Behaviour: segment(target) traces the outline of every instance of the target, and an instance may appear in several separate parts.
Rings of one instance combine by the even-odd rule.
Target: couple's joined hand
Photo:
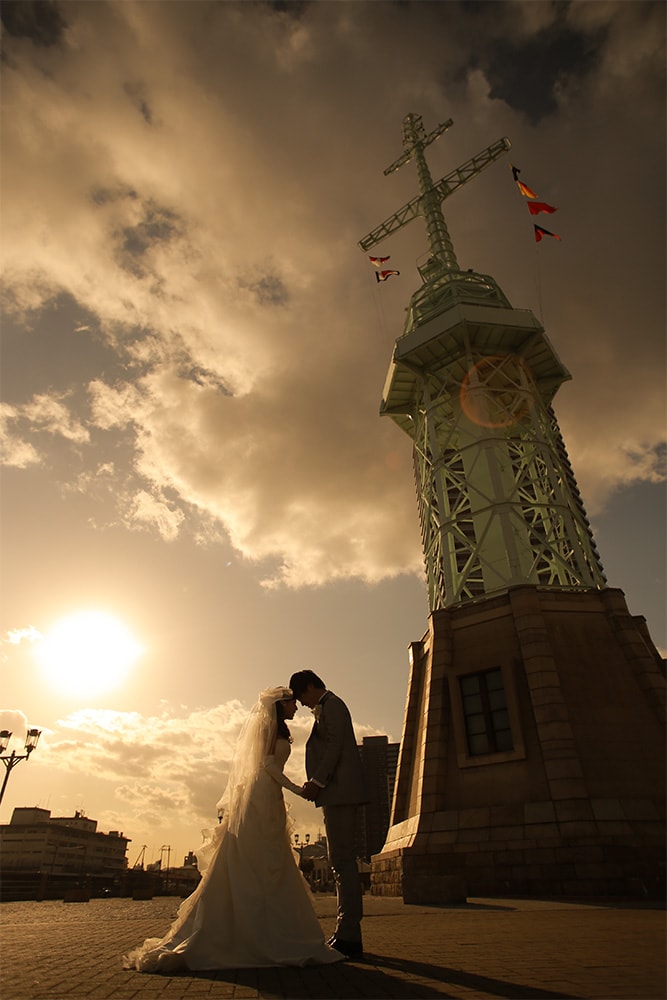
[[[301,792],[302,797],[303,797],[309,801],[315,801],[321,789],[317,784],[309,780],[303,784]]]

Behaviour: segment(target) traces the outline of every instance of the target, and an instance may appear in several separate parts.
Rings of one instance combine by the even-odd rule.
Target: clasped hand
[[[315,782],[308,780],[303,784],[301,792],[302,797],[303,797],[309,801],[315,801],[321,789]]]

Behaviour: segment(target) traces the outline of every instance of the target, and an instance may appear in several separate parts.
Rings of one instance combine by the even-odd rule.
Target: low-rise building
[[[79,810],[70,817],[53,817],[48,809],[19,807],[13,810],[10,823],[0,825],[0,867],[3,873],[18,872],[39,872],[51,875],[122,875],[127,869],[127,845],[131,840],[118,831],[98,832],[96,820],[89,819]]]

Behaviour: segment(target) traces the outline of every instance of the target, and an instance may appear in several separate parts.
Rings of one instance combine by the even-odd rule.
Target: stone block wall
[[[398,776],[393,818],[385,846],[372,860],[371,891],[376,894],[402,896],[406,902],[455,902],[468,895],[659,896],[665,886],[665,804],[664,677],[659,656],[626,608],[621,591],[562,593],[522,587],[472,606],[436,612],[421,643],[412,643],[412,667],[401,759],[410,764]],[[514,750],[480,759],[467,757],[456,693],[458,678],[473,670],[502,666],[515,740]]]

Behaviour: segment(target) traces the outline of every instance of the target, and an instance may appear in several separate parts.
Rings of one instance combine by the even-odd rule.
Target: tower
[[[365,775],[368,801],[359,809],[358,840],[357,856],[368,861],[371,856],[381,850],[385,840],[389,823],[400,743],[389,743],[387,735],[363,736],[363,741],[358,746]]]
[[[380,406],[411,438],[430,609],[428,633],[410,645],[410,678],[391,824],[384,849],[373,861],[373,892],[403,895],[406,901],[436,902],[472,893],[539,892],[577,894],[649,891],[659,884],[664,845],[664,666],[642,618],[630,616],[621,590],[609,589],[552,405],[558,387],[570,377],[532,312],[514,308],[491,276],[460,269],[442,211],[442,202],[511,147],[503,138],[434,184],[424,149],[451,126],[451,119],[427,135],[420,116],[409,113],[403,123],[403,153],[384,174],[414,161],[421,193],[359,242],[365,252],[417,217],[425,220],[429,246],[426,263],[418,268],[423,283],[410,300],[404,329],[395,346]]]

